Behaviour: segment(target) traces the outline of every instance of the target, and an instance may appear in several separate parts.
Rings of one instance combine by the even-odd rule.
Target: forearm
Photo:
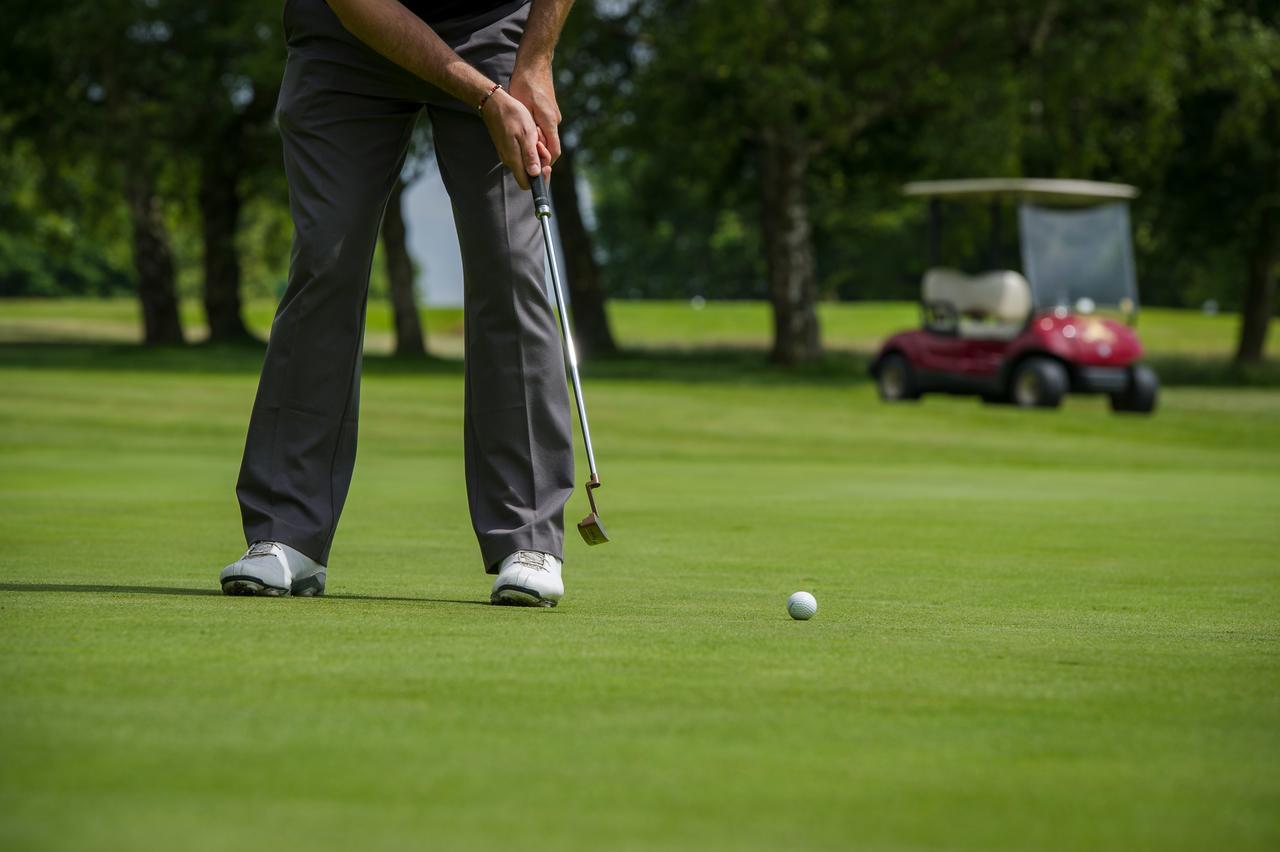
[[[469,104],[478,104],[494,83],[455,53],[427,24],[396,0],[326,0],[346,29],[375,51],[429,83]],[[552,5],[564,5],[566,11],[571,0],[552,0]],[[547,0],[534,0],[535,9]]]
[[[555,46],[574,0],[532,0],[531,6],[517,53],[516,65],[517,73],[523,72],[528,73],[549,71]]]

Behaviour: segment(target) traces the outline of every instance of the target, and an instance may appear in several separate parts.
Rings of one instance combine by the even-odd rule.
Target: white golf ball
[[[792,594],[788,599],[787,608],[788,613],[794,620],[809,620],[817,611],[818,607],[816,599],[810,592],[799,591]]]

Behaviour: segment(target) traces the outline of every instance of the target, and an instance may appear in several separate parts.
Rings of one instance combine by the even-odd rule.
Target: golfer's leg
[[[474,112],[432,107],[430,113],[438,160],[453,205],[461,249],[465,281],[466,391],[465,430],[466,473],[470,512],[487,571],[516,550],[539,550],[561,559],[563,547],[563,508],[574,486],[570,406],[557,324],[544,287],[544,246],[529,192],[520,189],[501,162],[484,126]]]
[[[419,106],[410,101],[353,94],[359,87],[342,85],[342,73],[359,73],[348,65],[291,52],[283,83],[278,112],[295,230],[288,287],[276,314],[251,420],[237,489],[247,541],[268,540],[284,543],[325,564],[353,471],[356,449],[362,340],[370,266],[386,201],[401,168]]]

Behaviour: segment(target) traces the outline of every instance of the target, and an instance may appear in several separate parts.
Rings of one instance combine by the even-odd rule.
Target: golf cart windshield
[[[1128,205],[1124,201],[1083,208],[1050,208],[1023,203],[1019,209],[1023,270],[1031,286],[1034,305],[1041,310],[1058,308],[1075,309],[1083,300],[1097,305],[1119,307],[1126,315],[1136,311],[1137,299]]]

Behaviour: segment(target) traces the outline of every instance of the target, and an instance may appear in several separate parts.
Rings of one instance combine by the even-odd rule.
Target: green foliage
[[[998,44],[1010,24],[1005,10],[962,3],[757,3],[703,2],[690,5],[638,4],[634,14],[648,21],[635,40],[642,58],[616,130],[586,141],[597,151],[597,174],[609,171],[620,188],[616,203],[604,192],[602,237],[610,262],[609,275],[635,279],[638,258],[654,260],[642,268],[661,284],[679,279],[661,269],[662,260],[687,271],[698,247],[726,245],[719,230],[726,220],[739,226],[727,259],[704,250],[705,266],[729,270],[730,289],[717,288],[716,295],[747,297],[762,293],[760,161],[763,139],[787,136],[796,155],[812,160],[806,189],[812,210],[822,292],[833,295],[900,296],[912,232],[895,187],[918,174],[920,158],[907,153],[934,136],[920,127],[947,91],[967,89],[971,74],[992,74],[989,45]],[[629,217],[625,228],[607,223]]]
[[[762,298],[763,276],[759,245],[759,232],[743,211],[698,201],[698,194],[670,193],[657,210],[635,202],[636,170],[629,168],[625,171],[593,170],[593,190],[596,208],[597,236],[602,246],[602,259],[608,270],[607,280],[610,293],[623,298],[661,298],[701,296],[708,298]]]
[[[251,286],[250,293],[269,289],[289,246],[280,223],[285,218],[283,177],[279,165],[279,144],[270,120],[284,55],[278,8],[249,0],[211,4],[186,0],[107,0],[93,4],[52,0],[25,9],[15,22],[12,49],[0,54],[0,123],[13,138],[27,141],[29,152],[19,164],[26,183],[39,186],[34,208],[21,198],[23,184],[6,183],[0,202],[8,208],[65,221],[77,234],[77,241],[122,275],[129,258],[127,226],[120,227],[123,187],[130,175],[146,173],[169,202],[167,211],[176,249],[180,292],[193,293],[200,289],[202,247],[196,197],[202,161],[213,148],[233,153],[244,195],[271,199],[268,208],[251,206],[242,238],[247,269],[269,283]],[[75,275],[42,275],[32,267],[24,276],[31,286],[74,287]],[[49,252],[49,264],[60,264],[49,242],[27,242],[9,254]]]
[[[709,293],[750,298],[762,292],[760,216],[753,151],[772,125],[802,133],[814,155],[808,188],[821,292],[842,298],[911,298],[924,265],[923,206],[902,199],[897,188],[908,179],[996,175],[1094,178],[1135,183],[1144,191],[1133,212],[1145,303],[1191,305],[1209,299],[1238,306],[1245,236],[1255,205],[1269,203],[1263,164],[1276,151],[1276,4],[1095,0],[1077,3],[806,3],[705,1],[691,4],[633,3],[621,28],[601,8],[618,13],[616,4],[597,4],[596,16],[615,36],[611,52],[612,122],[596,121],[584,139],[597,196],[606,284],[616,295]],[[979,263],[987,240],[984,228],[950,233],[953,255]],[[565,60],[583,65],[570,79],[588,79],[601,57],[576,51]],[[625,89],[617,81],[618,56],[630,57]],[[721,230],[727,221],[736,226],[731,240]]]
[[[1136,183],[1143,192],[1133,211],[1144,303],[1194,306],[1211,297],[1225,308],[1237,307],[1258,218],[1280,198],[1277,4],[1272,0],[1102,0],[977,3],[972,0],[839,2],[696,0],[583,0],[572,15],[556,59],[565,135],[590,181],[598,255],[609,292],[624,297],[760,298],[765,277],[758,159],[763,136],[783,130],[800,136],[812,158],[806,185],[821,294],[827,299],[914,298],[924,263],[923,207],[898,193],[905,179],[993,175],[1088,177]],[[195,295],[202,285],[200,222],[196,202],[201,159],[220,146],[238,151],[245,207],[239,239],[247,297],[276,295],[286,272],[289,230],[278,144],[269,116],[284,56],[278,6],[242,0],[213,4],[185,0],[48,0],[17,13],[8,50],[0,54],[0,134],[21,143],[0,154],[0,279],[5,293],[118,292],[129,276],[128,226],[118,201],[123,178],[133,170],[147,169],[166,198],[182,294]],[[960,226],[949,233],[948,253],[976,265],[983,259],[985,228]]]
[[[1170,283],[1169,304],[1187,304],[1209,296],[1232,308],[1240,305],[1240,286],[1221,287],[1221,279],[1243,282],[1263,215],[1280,209],[1280,69],[1280,4],[1207,0],[1196,7],[1181,82],[1182,96],[1178,104],[1180,133],[1162,180],[1156,185],[1159,212],[1154,225],[1168,231],[1174,238],[1156,244],[1151,253]]]
[[[127,294],[133,290],[127,248],[122,251],[127,226],[117,210],[98,216],[82,199],[81,190],[92,183],[94,173],[82,164],[43,164],[30,143],[18,141],[0,155],[0,237],[0,297],[31,296],[103,296]]]

